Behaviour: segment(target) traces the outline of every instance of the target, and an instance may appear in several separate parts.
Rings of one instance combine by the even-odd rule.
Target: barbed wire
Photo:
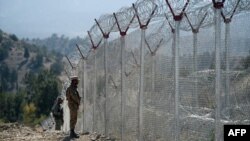
[[[139,0],[134,3],[135,8],[137,9],[137,13],[142,23],[145,23],[148,19],[154,8],[157,6],[156,10],[153,16],[151,21],[158,21],[165,20],[164,17],[166,14],[170,23],[174,23],[174,20],[171,11],[166,2],[168,1],[174,13],[179,14],[187,1],[188,0]],[[187,9],[185,10],[186,16],[187,14],[194,27],[198,26],[202,18],[206,15],[206,16],[201,26],[202,28],[213,25],[214,11],[213,12],[214,7],[212,0],[189,0],[188,3]],[[136,13],[131,4],[131,7],[122,7],[119,11],[115,13],[120,26],[121,30],[126,30],[127,26],[129,25],[130,21]],[[97,20],[100,24],[104,32],[107,32],[111,30],[111,32],[118,32],[119,28],[115,25],[115,19],[112,13],[103,15]],[[236,5],[239,0],[225,0],[223,9],[222,9],[226,16],[232,14]],[[234,14],[238,14],[250,10],[250,0],[240,0]],[[95,43],[98,43],[102,37],[102,34],[98,28],[96,23],[91,27],[90,31],[93,37],[92,37]],[[180,27],[181,30],[189,31],[192,30],[187,20],[183,20]],[[138,20],[133,20],[129,28],[139,28]]]
[[[139,18],[142,25],[146,24],[150,17],[151,19],[149,25],[153,25],[152,28],[157,24],[161,24],[162,27],[165,23],[165,28],[158,28],[165,30],[159,31],[157,35],[154,30],[150,30],[151,26],[147,31],[147,38],[153,41],[147,41],[152,46],[161,40],[162,37],[167,38],[168,35],[170,39],[171,34],[169,34],[173,28],[175,22],[172,11],[176,15],[180,14],[184,7],[186,2],[188,2],[187,7],[184,12],[185,17],[183,19],[180,25],[180,29],[186,31],[190,31],[196,29],[208,27],[212,26],[214,23],[214,2],[221,2],[224,0],[160,0],[138,0],[129,7],[123,7],[119,9],[116,13],[109,14],[105,14],[96,19],[93,25],[88,32],[89,36],[85,36],[84,39],[88,41],[86,45],[80,48],[86,49],[88,53],[86,53],[87,57],[93,48],[97,48],[100,44],[104,36],[103,33],[108,34],[111,32],[120,32],[120,30],[123,32],[131,28],[135,29],[140,27],[140,23],[136,17],[136,13]],[[224,5],[222,9],[222,15],[225,21],[226,18],[230,20],[235,15],[249,11],[250,11],[250,0],[225,0]],[[168,3],[171,7],[171,10],[168,5]],[[154,12],[151,18],[152,11]],[[117,22],[119,23],[119,28],[117,23]],[[171,28],[169,24],[173,26]]]

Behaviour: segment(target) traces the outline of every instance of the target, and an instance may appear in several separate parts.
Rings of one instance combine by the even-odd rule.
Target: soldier
[[[63,108],[62,110],[61,104],[63,103],[63,99],[60,97],[59,96],[56,100],[56,101],[52,109],[52,113],[55,120],[56,125],[55,126],[55,130],[60,130],[62,125],[63,125]]]
[[[71,85],[67,88],[66,92],[66,96],[68,101],[68,105],[70,112],[70,137],[73,138],[79,138],[79,136],[75,133],[74,128],[75,130],[75,126],[77,122],[77,113],[79,108],[81,97],[80,97],[78,92],[77,89],[78,81],[78,77],[76,76],[72,76],[71,79]]]

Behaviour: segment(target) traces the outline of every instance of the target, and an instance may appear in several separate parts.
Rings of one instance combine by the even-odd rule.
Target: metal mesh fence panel
[[[104,92],[105,82],[104,65],[104,47],[103,45],[94,51],[96,51],[96,88],[95,107],[95,115],[94,113],[95,119],[95,126],[94,128],[96,132],[104,134],[105,126],[104,111],[105,113],[105,90]]]
[[[186,33],[180,32],[182,33],[180,38],[179,71],[180,75],[179,80],[180,104],[180,140],[190,141],[193,140],[213,140],[214,128],[215,126],[214,121],[215,105],[216,107],[215,100],[215,64],[214,51],[215,53],[214,42],[213,28],[212,27],[208,29],[201,29],[199,33],[195,33],[198,35],[197,42],[197,48],[196,57],[194,53],[193,33],[189,33],[188,37],[182,35]],[[207,36],[212,38],[204,38]],[[195,57],[197,60],[194,60]],[[196,71],[193,69],[196,68]],[[197,63],[193,62],[197,61]]]
[[[107,71],[105,75],[104,50],[103,44],[99,47],[90,55],[86,61],[86,88],[86,101],[84,109],[84,129],[90,131],[95,131],[100,133],[104,133],[106,128],[107,135],[117,140],[132,141],[136,140],[153,141],[179,140],[184,141],[192,141],[196,140],[200,141],[221,140],[223,131],[223,125],[228,124],[249,124],[250,99],[249,94],[250,89],[249,36],[249,13],[241,11],[249,10],[250,2],[243,0],[239,3],[236,13],[233,9],[237,3],[230,1],[225,2],[225,9],[221,10],[215,2],[213,6],[209,1],[199,1],[194,0],[190,2],[187,11],[184,15],[174,15],[173,12],[181,12],[183,6],[185,12],[185,1],[180,1],[176,2],[171,0],[168,4],[160,0],[151,1],[155,2],[151,6],[149,1],[138,1],[132,8],[122,9],[117,13],[119,22],[122,28],[126,27],[130,21],[131,27],[135,28],[138,21],[131,20],[131,15],[136,14],[141,21],[145,22],[151,13],[153,16],[152,22],[148,25],[144,25],[140,23],[140,29],[136,28],[127,35],[120,31],[121,37],[115,36],[109,40],[109,44],[107,47]],[[94,30],[91,31],[96,33],[94,42],[99,42],[101,35]],[[110,21],[114,27],[114,19],[109,15],[109,19],[105,26],[109,26]],[[230,21],[224,20],[228,15],[237,13]],[[155,15],[150,12],[156,7],[156,3],[158,8]],[[121,28],[115,26],[112,30],[111,34]],[[107,77],[106,95],[105,93],[105,76]],[[140,53],[143,46],[144,52]],[[173,9],[165,9],[172,6]],[[161,12],[165,10],[167,14]],[[125,17],[130,17],[127,21]],[[140,61],[140,57],[145,58]],[[221,16],[224,12],[225,17]],[[144,15],[143,12],[149,12]]]
[[[114,138],[119,139],[121,138],[121,84],[120,69],[121,63],[120,52],[121,50],[119,38],[115,40],[109,43],[109,45],[107,49],[107,60],[108,64],[107,68],[108,68],[107,74],[108,80],[108,84],[107,91],[108,91],[106,100],[107,106],[107,134]]]
[[[223,96],[224,105],[222,111],[222,119],[227,121],[231,124],[250,124],[249,117],[250,103],[250,99],[249,95],[250,91],[249,82],[249,66],[247,65],[249,61],[249,49],[250,51],[249,42],[249,37],[248,33],[250,30],[248,20],[249,22],[249,13],[243,13],[245,14],[238,15],[233,18],[231,23],[224,24],[223,28],[225,29],[223,33],[229,35],[227,39],[225,34],[225,36],[223,47],[226,48],[226,44],[225,42],[229,42],[228,47],[229,54],[228,57],[228,61],[229,68],[226,72],[226,63],[223,63],[222,70],[224,78],[222,83],[222,87],[226,93]],[[222,57],[226,58],[225,57],[225,51]],[[228,83],[227,81],[226,77],[228,77]],[[228,99],[225,98],[228,96]],[[225,75],[228,74],[228,76]]]
[[[169,34],[164,30],[167,25],[162,25],[162,23],[156,28],[155,24],[151,27],[155,27],[156,31],[150,30],[151,29],[146,30],[146,39],[148,42],[148,46],[150,46],[150,49],[145,46],[146,50],[145,54],[144,79],[144,111],[143,109],[144,132],[143,139],[146,140],[167,140],[165,139],[173,140],[172,132],[174,127],[173,125],[174,121],[173,122],[174,105],[173,100],[174,102],[174,88],[172,52],[171,41],[167,38],[170,38],[171,34]],[[158,35],[160,32],[164,32],[162,34]]]
[[[85,87],[86,86],[86,103],[85,102],[86,107],[84,108],[85,110],[85,124],[86,122],[84,129],[87,131],[93,131],[93,101],[94,85],[95,87],[94,80],[95,75],[94,72],[94,55],[95,54],[91,53],[88,59],[87,61],[86,59],[86,70],[87,78],[85,78],[86,83]]]
[[[124,83],[125,105],[125,109],[124,114],[125,112],[124,131],[125,141],[132,141],[137,139],[138,135],[138,107],[138,103],[139,83],[139,68],[140,70],[139,63],[139,41],[137,35],[131,34],[127,35],[126,36],[126,45],[124,53],[125,70],[124,75]]]

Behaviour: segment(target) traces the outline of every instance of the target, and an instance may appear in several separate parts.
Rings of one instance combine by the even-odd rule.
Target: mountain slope
[[[1,87],[1,91],[11,91],[15,92],[18,88],[19,87],[24,87],[23,81],[25,77],[26,74],[30,72],[33,73],[38,73],[42,70],[50,70],[54,71],[59,76],[62,70],[63,69],[61,59],[62,61],[62,57],[63,56],[58,53],[53,53],[49,52],[46,48],[44,48],[34,45],[27,43],[23,40],[19,40],[14,34],[7,34],[0,30],[0,63],[1,69],[0,73],[1,81],[0,80]]]

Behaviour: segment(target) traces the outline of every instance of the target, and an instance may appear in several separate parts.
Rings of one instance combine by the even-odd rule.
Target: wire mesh
[[[249,124],[250,99],[249,95],[250,91],[249,54],[250,47],[249,36],[249,16],[250,2],[247,0],[236,1],[232,0],[225,1],[223,10],[215,10],[215,4],[210,0],[190,0],[181,18],[175,17],[182,12],[183,8],[188,0],[179,0],[177,1],[169,0],[169,6],[165,0],[150,0],[144,1],[138,0],[133,7],[123,8],[113,15],[105,15],[98,19],[105,33],[112,31],[111,34],[118,31],[123,32],[130,28],[134,29],[132,32],[119,38],[118,36],[112,38],[107,47],[107,71],[105,75],[104,56],[104,48],[102,44],[95,50],[95,53],[92,52],[86,61],[86,71],[87,75],[86,82],[86,101],[84,109],[84,129],[90,131],[95,131],[103,133],[106,128],[107,135],[118,140],[132,141],[140,139],[140,132],[143,141],[154,141],[176,140],[187,141],[202,140],[206,141],[222,139],[223,124]],[[144,25],[157,4],[157,8],[147,28],[143,29],[146,33],[145,37],[141,37],[138,20],[132,20],[135,16],[135,7],[141,20]],[[90,31],[95,45],[99,44],[103,36],[97,25],[94,25]],[[142,46],[146,53],[141,53],[140,47],[141,39],[145,40],[146,44]],[[217,11],[222,11],[224,18],[233,18],[227,22],[223,21],[223,15]],[[107,77],[106,98],[104,88],[105,80],[105,76]],[[141,54],[144,58],[144,68],[140,61]],[[143,83],[143,93],[139,92],[141,83]],[[143,69],[143,79],[140,79],[140,70]],[[215,22],[216,15],[221,23]],[[114,25],[114,22],[118,22],[120,26]],[[142,108],[142,115],[140,118],[140,108]],[[143,127],[139,125],[142,118]],[[121,51],[121,47],[123,47],[123,58]],[[143,95],[141,100],[139,94]],[[95,57],[96,59],[96,70],[95,67]],[[176,26],[177,22],[181,26]],[[144,103],[141,105],[140,100]],[[171,6],[172,10],[168,7]]]
[[[95,104],[95,109],[94,113],[95,119],[94,123],[95,123],[94,131],[104,134],[105,121],[104,117],[105,105],[105,93],[104,89],[105,85],[104,86],[105,82],[104,65],[104,48],[102,44],[98,49],[94,50],[96,51],[95,56],[96,54],[96,96],[94,100],[96,101]]]
[[[121,62],[120,53],[121,49],[119,39],[117,39],[109,43],[109,47],[107,49],[107,58],[108,64],[107,69],[108,84],[107,91],[108,93],[106,98],[107,108],[107,132],[111,137],[119,140],[121,137],[121,90],[120,92],[121,86],[120,68]]]
[[[95,75],[94,70],[94,55],[95,54],[91,53],[86,61],[86,70],[87,78],[85,78],[86,84],[86,101],[85,106],[87,106],[83,109],[85,109],[85,118],[84,116],[86,123],[84,129],[87,131],[93,131],[93,102],[94,104],[93,100],[94,86],[95,86],[94,79]]]
[[[223,24],[224,33],[229,34],[228,39],[224,38],[223,41],[229,42],[228,47],[229,55],[228,59],[229,63],[229,72],[226,71],[226,63],[223,63],[222,68],[222,73],[224,77],[222,80],[222,84],[224,91],[226,88],[230,89],[223,95],[225,98],[226,93],[229,96],[229,101],[227,106],[226,104],[222,110],[222,119],[227,120],[232,124],[249,124],[249,101],[250,103],[249,94],[249,72],[246,66],[244,67],[248,55],[249,57],[249,52],[250,48],[249,47],[248,40],[241,40],[244,39],[250,39],[246,32],[250,31],[248,25],[247,21],[249,21],[248,13],[244,13],[244,14],[236,16],[233,18],[231,23],[227,24]],[[229,80],[229,86],[230,87],[226,87],[226,74],[228,74]],[[225,52],[222,57],[225,62]],[[226,44],[223,44],[223,48],[225,51]],[[246,19],[241,22],[238,22],[243,19]],[[229,28],[226,26],[230,26]],[[243,60],[239,62],[239,60]]]
[[[213,37],[213,32],[210,31],[214,28],[210,28],[208,29],[202,29],[197,35],[197,48],[196,57],[197,61],[195,65],[194,52],[193,36],[191,35],[197,33],[188,34],[190,35],[186,37],[181,35],[180,44],[180,66],[179,64],[180,74],[179,82],[180,88],[179,87],[180,97],[180,140],[185,140],[189,141],[194,140],[211,140],[213,139],[214,119],[214,111],[216,106],[215,99],[215,70],[214,72],[215,65],[211,61],[215,62],[213,53],[215,52],[214,45],[214,38],[206,38],[204,43],[204,36],[209,36]],[[195,72],[193,68],[194,64],[197,70]]]
[[[124,78],[124,82],[125,106],[125,114],[124,133],[125,141],[137,140],[138,132],[138,115],[139,117],[138,111],[139,81],[139,69],[140,71],[139,62],[139,42],[137,37],[134,34],[130,34],[126,36],[126,44],[127,42],[124,52],[124,59],[125,65]]]

